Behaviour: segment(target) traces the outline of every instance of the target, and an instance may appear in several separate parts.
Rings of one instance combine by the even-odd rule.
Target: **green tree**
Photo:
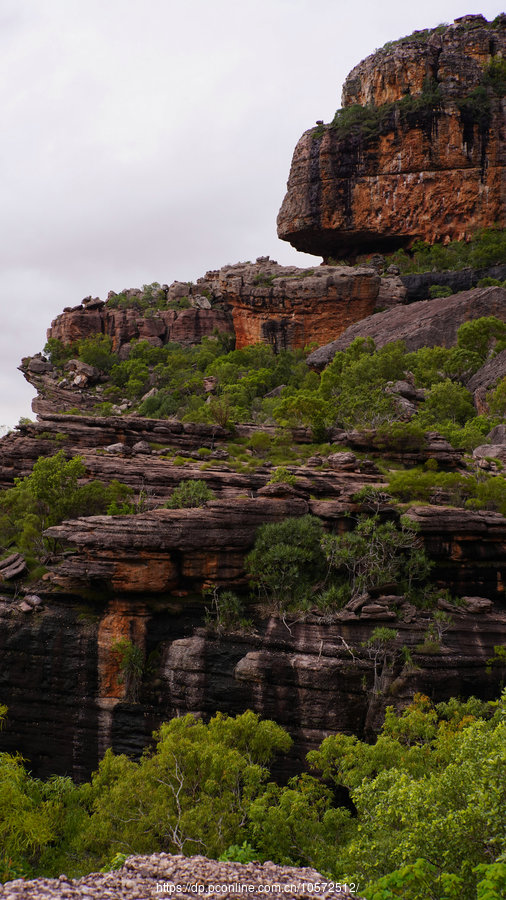
[[[105,373],[109,373],[116,361],[117,357],[112,351],[112,340],[110,336],[103,334],[96,334],[80,340],[78,344],[78,348],[79,358],[87,364],[95,367]]]
[[[497,352],[506,346],[506,323],[493,316],[488,316],[465,322],[458,329],[457,339],[458,347],[475,352],[484,362],[491,351]]]
[[[477,898],[477,881],[484,880],[481,866],[499,861],[506,848],[506,787],[504,773],[506,739],[505,694],[491,717],[480,716],[480,702],[443,704],[434,708],[426,698],[416,697],[413,705],[400,714],[388,709],[384,727],[375,744],[369,745],[343,735],[325,739],[320,749],[308,755],[309,764],[339,784],[348,786],[357,811],[354,828],[340,854],[334,876],[344,879],[351,872],[365,887],[365,896],[377,900],[398,897],[420,900],[454,897]]]
[[[408,593],[418,584],[426,580],[430,572],[431,565],[424,552],[420,538],[407,520],[401,520],[398,526],[392,521],[381,523],[378,516],[360,516],[355,529],[342,535],[324,535],[322,539],[322,548],[330,568],[345,577],[350,587],[351,597],[355,597],[371,589],[376,589],[395,583]]]
[[[130,853],[144,853],[162,850],[191,855],[199,852],[215,858],[232,844],[239,844],[247,838],[245,825],[249,805],[262,790],[268,774],[267,766],[276,753],[287,751],[292,743],[289,737],[274,721],[261,721],[251,711],[232,719],[218,713],[207,725],[191,716],[174,719],[159,730],[155,752],[146,752],[139,764],[108,750],[90,786],[87,801],[92,811],[88,825],[83,834],[83,847],[102,858],[110,852],[110,848]]]
[[[205,481],[200,479],[196,480],[183,480],[173,492],[170,498],[165,505],[169,509],[188,508],[195,508],[204,506],[209,501],[215,498],[215,493],[209,488]]]
[[[456,423],[462,425],[470,419],[477,415],[470,392],[461,385],[448,379],[434,385],[429,390],[418,416],[419,421],[426,427],[435,427],[442,423]]]
[[[288,518],[281,522],[264,525],[259,528],[256,536],[254,548],[245,560],[246,570],[261,597],[277,612],[281,613],[300,604],[311,592],[314,585],[325,577],[325,561],[320,545],[322,534],[322,523],[315,517],[307,515],[299,518]]]
[[[5,549],[15,547],[33,557],[43,555],[47,546],[43,537],[44,530],[71,516],[95,514],[106,511],[110,504],[125,501],[131,496],[131,489],[115,480],[106,486],[96,480],[80,485],[80,481],[85,475],[85,467],[81,456],[68,459],[62,450],[50,457],[40,457],[35,463],[30,476],[15,479],[14,487],[6,490],[0,497],[0,545]]]

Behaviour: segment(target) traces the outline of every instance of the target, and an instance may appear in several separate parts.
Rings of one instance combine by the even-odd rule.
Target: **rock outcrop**
[[[506,54],[506,16],[500,15],[491,24],[481,16],[467,16],[448,27],[413,34],[375,52],[353,69],[343,85],[342,107],[330,125],[319,124],[303,134],[295,149],[286,195],[278,216],[278,235],[301,251],[336,259],[355,257],[357,253],[392,249],[410,245],[419,238],[429,242],[467,239],[478,228],[504,222],[506,210],[506,157],[504,79],[502,68]]]
[[[372,315],[350,327],[336,340],[317,349],[307,357],[308,365],[319,370],[323,369],[333,358],[336,352],[344,350],[358,337],[371,337],[378,348],[390,342],[400,340],[404,341],[408,350],[413,351],[425,346],[433,346],[440,345],[448,347],[456,345],[458,327],[467,321],[485,316],[494,316],[506,322],[506,289],[501,287],[475,288],[449,297],[418,302]]]
[[[446,471],[465,470],[463,454],[434,431],[403,441],[383,429],[329,430],[326,438],[335,445],[300,449],[314,440],[310,428],[293,428],[286,472],[275,478],[265,448],[285,447],[274,425],[237,424],[233,427],[140,417],[133,409],[173,409],[148,404],[164,384],[150,364],[137,392],[111,388],[103,371],[76,358],[54,365],[39,353],[24,360],[20,369],[39,393],[33,405],[39,421],[22,425],[0,442],[0,487],[9,487],[32,471],[36,459],[62,450],[67,458],[80,456],[84,465],[81,483],[120,481],[132,489],[133,514],[75,517],[45,530],[39,560],[44,568],[25,581],[26,559],[9,548],[0,564],[0,699],[10,708],[0,747],[22,752],[40,777],[59,772],[86,779],[108,747],[138,757],[161,721],[190,712],[205,719],[219,710],[232,716],[249,708],[284,725],[296,741],[282,776],[301,769],[305,753],[334,730],[370,737],[380,726],[386,703],[401,709],[421,690],[437,702],[453,695],[494,698],[504,674],[494,649],[505,639],[506,519],[497,512],[432,505],[404,508],[432,560],[433,603],[451,616],[437,642],[435,611],[416,606],[392,583],[322,609],[320,583],[294,615],[267,608],[249,590],[246,558],[261,526],[311,513],[328,533],[345,534],[362,514],[377,514],[382,522],[399,521],[400,509],[392,504],[376,457]],[[465,237],[476,227],[504,219],[504,149],[498,86],[506,49],[504,15],[491,24],[477,16],[379,52],[354,70],[344,87],[344,111],[333,124],[306,133],[296,151],[288,193],[279,219],[282,236],[301,248],[325,255],[409,244],[416,237]],[[89,297],[56,318],[49,330],[52,358],[66,359],[62,349],[97,334],[109,336],[118,361],[128,360],[131,341],[192,346],[219,332],[233,338],[238,349],[263,341],[278,350],[331,341],[308,358],[319,369],[357,336],[372,337],[378,346],[402,339],[408,348],[454,344],[460,323],[492,314],[506,321],[506,289],[475,289],[444,299],[405,304],[430,283],[406,284],[392,267],[380,278],[381,259],[366,267],[326,265],[306,270],[261,257],[210,271],[194,284],[179,282],[110,294],[106,301]],[[425,395],[409,374],[386,385],[402,421],[413,415]],[[381,692],[366,643],[380,625],[395,629],[393,662],[384,663]],[[204,481],[215,497],[200,508],[168,509],[166,502],[185,479]],[[488,390],[504,372],[504,350],[473,377],[476,402],[486,404]],[[216,613],[221,590],[234,590],[248,617],[225,629]],[[128,674],[117,651],[119,642],[130,641],[144,663]],[[114,875],[84,883],[86,896],[114,895]],[[199,381],[201,409],[220,392],[217,374]],[[499,464],[486,458],[487,448],[502,447],[504,435],[499,430],[476,455],[475,468]],[[135,863],[122,883],[127,895],[138,887]],[[38,882],[34,892],[23,896],[51,896],[51,882]],[[284,372],[267,399],[284,391]],[[80,886],[65,882],[67,896],[79,896]],[[151,870],[176,872],[169,862]],[[196,385],[193,369],[184,389]],[[435,494],[430,503],[451,502]]]
[[[392,302],[402,302],[407,292],[399,277],[381,280],[375,269],[365,267],[356,269],[345,266],[329,266],[305,269],[292,266],[282,266],[267,257],[261,257],[254,263],[240,263],[209,272],[194,285],[184,284],[186,301],[194,303],[203,297],[210,308],[191,307],[182,309],[146,308],[150,311],[134,308],[118,308],[99,301],[68,308],[53,321],[47,336],[68,345],[94,334],[110,335],[116,353],[132,340],[146,340],[156,347],[173,341],[186,345],[196,344],[217,331],[235,336],[237,349],[259,342],[269,343],[275,350],[302,347],[311,342],[322,343],[338,335],[351,324],[372,313],[376,306]],[[28,372],[32,377],[41,379],[48,375],[49,370],[43,360],[31,361]],[[176,281],[168,290],[168,296],[181,285]]]
[[[133,340],[146,340],[155,347],[171,342],[176,342],[186,346],[199,343],[203,337],[212,335],[216,331],[233,334],[232,320],[229,312],[219,308],[215,309],[187,308],[177,309],[158,309],[147,316],[134,307],[126,308],[112,308],[101,302],[91,306],[84,303],[67,309],[55,319],[48,330],[48,338],[55,338],[67,345],[96,334],[105,334],[111,337],[114,351],[119,351],[122,346]]]
[[[283,267],[266,258],[255,266],[239,264],[222,269],[209,281],[212,295],[227,303],[231,309],[237,348],[260,342],[270,343],[276,350],[303,347],[312,342],[321,343],[327,334],[340,334],[349,325],[374,311],[382,281],[373,269],[326,266],[313,269],[301,269],[293,266]],[[396,279],[400,286],[402,298],[406,293],[401,282]]]

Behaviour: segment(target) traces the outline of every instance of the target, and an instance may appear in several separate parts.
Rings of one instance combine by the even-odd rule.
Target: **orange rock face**
[[[172,341],[187,345],[198,343],[205,336],[217,331],[235,334],[237,349],[260,342],[268,343],[276,349],[301,348],[312,342],[323,344],[339,336],[348,326],[373,313],[382,287],[383,292],[391,288],[392,302],[401,302],[406,292],[399,278],[394,278],[382,281],[374,269],[343,266],[323,266],[307,269],[292,266],[284,267],[267,257],[259,257],[255,263],[240,263],[209,272],[192,287],[197,297],[204,292],[209,308],[162,309],[147,318],[135,308],[112,309],[104,303],[66,310],[54,320],[47,334],[67,345],[94,334],[108,334],[112,339],[113,350],[118,351],[133,339],[145,340],[157,347]],[[389,297],[381,296],[381,305],[389,305]]]
[[[269,343],[277,350],[289,348],[301,348],[312,342],[323,343],[326,335],[342,333],[348,326],[374,311],[381,280],[378,274],[370,268],[356,269],[347,267],[323,266],[312,269],[301,269],[294,267],[282,267],[267,258],[256,265],[240,264],[222,269],[213,285],[214,292],[226,301],[232,311],[237,349],[259,342]]]
[[[144,647],[147,611],[143,604],[114,599],[110,601],[106,614],[101,618],[97,638],[98,666],[98,677],[99,683],[98,696],[102,699],[124,699],[128,685],[121,670],[120,656],[115,649],[118,641],[127,640],[140,647]]]
[[[343,126],[343,120],[305,132],[295,150],[286,195],[278,217],[278,235],[298,249],[327,257],[410,245],[415,239],[433,241],[467,239],[477,228],[504,223],[506,202],[506,104],[500,85],[490,75],[506,56],[506,16],[498,17],[493,26],[480,16],[429,35],[426,40],[405,41],[375,53],[352,70],[343,88],[343,107],[354,107],[355,121]],[[366,108],[366,124],[361,124],[359,105]]]

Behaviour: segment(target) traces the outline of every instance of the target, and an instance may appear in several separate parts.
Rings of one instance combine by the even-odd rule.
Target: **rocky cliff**
[[[353,497],[364,486],[381,487],[383,480],[373,463],[374,435],[337,432],[332,437],[346,446],[357,444],[358,455],[345,451],[289,467],[297,486],[267,484],[274,468],[268,462],[248,474],[235,473],[226,459],[227,432],[213,427],[120,416],[105,418],[52,413],[35,424],[23,426],[0,443],[1,478],[5,486],[29,471],[36,457],[63,447],[68,455],[81,454],[89,475],[107,482],[117,477],[145,497],[145,511],[135,515],[83,517],[52,528],[45,535],[65,549],[46,560],[47,571],[38,585],[21,581],[14,561],[2,576],[0,608],[1,697],[10,710],[1,745],[7,749],[22,749],[37,773],[65,772],[86,778],[108,745],[118,752],[140,753],[152,730],[164,719],[189,712],[206,717],[219,710],[233,715],[249,707],[284,724],[296,740],[291,766],[298,767],[305,753],[334,729],[363,734],[379,727],[384,705],[372,692],[373,669],[363,646],[377,626],[395,627],[398,643],[410,649],[412,665],[399,660],[388,674],[388,700],[402,707],[420,689],[435,699],[471,693],[493,698],[501,672],[489,663],[506,633],[504,603],[506,520],[496,513],[437,506],[412,507],[409,512],[433,560],[435,583],[465,598],[458,607],[440,600],[453,621],[440,649],[423,647],[433,612],[417,608],[397,593],[366,594],[337,613],[325,616],[315,607],[301,616],[268,616],[255,603],[247,610],[252,623],[244,629],[225,631],[208,618],[212,598],[203,598],[205,588],[233,589],[245,596],[248,588],[243,559],[253,546],[258,525],[312,513],[329,532],[342,533],[361,509]],[[218,497],[203,508],[172,510],[159,508],[182,478],[203,478]],[[432,435],[424,452],[396,454],[403,462],[435,458],[443,468],[461,465],[463,455]],[[142,653],[142,671],[135,684],[124,677],[116,647],[125,638]],[[202,470],[197,449],[206,444],[215,456]],[[186,462],[176,466],[159,443],[185,454]],[[398,515],[386,502],[380,512],[386,518]],[[302,428],[293,440],[307,441],[311,437]],[[254,426],[238,426],[244,434],[254,434]]]
[[[467,239],[477,228],[504,223],[506,208],[506,161],[505,102],[506,16],[500,15],[491,23],[480,15],[458,18],[452,25],[414,34],[384,46],[354,68],[343,85],[342,106],[330,124],[319,123],[304,134],[295,148],[286,195],[278,216],[278,236],[300,250],[328,258],[354,257],[358,253],[410,246],[415,240],[444,241]]]
[[[304,269],[293,266],[282,266],[268,257],[261,257],[254,263],[241,263],[209,272],[195,284],[178,282],[164,288],[164,297],[160,305],[149,307],[142,290],[122,292],[128,306],[116,308],[117,295],[111,294],[106,302],[86,297],[80,305],[67,309],[53,321],[47,336],[68,345],[96,333],[109,335],[117,352],[132,340],[146,340],[155,347],[175,341],[185,346],[195,344],[217,331],[233,335],[238,349],[259,342],[269,343],[275,350],[302,347],[312,342],[320,344],[340,333],[351,324],[373,312],[375,307],[403,301],[407,291],[398,277],[381,279],[374,269],[331,266]],[[167,304],[177,306],[181,308],[164,308]]]
[[[436,431],[336,426],[336,415],[317,445],[312,428],[293,424],[279,434],[269,407],[248,407],[256,422],[233,422],[210,405],[249,379],[254,401],[293,398],[298,389],[306,407],[321,401],[315,371],[293,372],[289,361],[273,387],[267,369],[232,366],[230,381],[223,381],[172,345],[189,348],[220,332],[215,350],[232,338],[239,349],[264,341],[276,351],[323,343],[308,361],[319,370],[358,336],[373,337],[378,346],[404,339],[408,348],[454,344],[459,323],[487,315],[506,320],[506,291],[500,287],[479,288],[447,298],[402,305],[427,290],[432,273],[416,287],[380,265],[358,267],[327,265],[305,270],[261,257],[208,272],[194,284],[179,282],[110,294],[106,301],[89,297],[57,316],[47,334],[56,355],[25,357],[20,368],[38,393],[33,405],[38,421],[23,424],[0,441],[0,487],[8,488],[31,473],[37,460],[63,451],[62,458],[82,457],[81,487],[98,480],[98,491],[118,480],[133,493],[130,514],[77,515],[36,533],[38,569],[7,543],[0,553],[0,700],[10,708],[0,747],[23,752],[38,775],[61,772],[85,779],[107,747],[138,755],[162,720],[188,712],[207,717],[219,710],[232,715],[250,708],[283,724],[295,738],[292,768],[300,767],[305,752],[335,730],[370,736],[379,728],[387,702],[403,708],[418,690],[438,701],[454,695],[494,698],[505,675],[498,648],[505,640],[506,519],[494,509],[494,496],[478,510],[435,486],[425,504],[392,502],[384,471],[404,466],[479,482],[483,472],[497,472],[506,447],[506,431],[497,425],[471,462]],[[344,85],[344,108],[333,124],[308,131],[296,150],[287,198],[280,215],[281,235],[301,248],[326,256],[408,244],[416,237],[461,237],[504,216],[504,138],[499,95],[506,18],[468,17],[452,26],[395,43],[359,65]],[[402,507],[432,561],[434,587],[426,607],[389,582],[321,610],[318,584],[295,613],[266,606],[249,591],[246,561],[260,526],[312,514],[327,534],[346,535],[362,515],[376,513],[380,523],[399,523]],[[400,381],[381,381],[395,426],[404,426],[428,395],[407,370]],[[504,375],[504,349],[467,377],[478,411],[485,411],[489,389]],[[165,508],[179,483],[202,481],[215,497],[196,509]],[[381,627],[393,628],[395,649],[382,666],[380,691],[367,641]],[[225,627],[217,615],[220,591],[235,590],[248,618]],[[78,342],[96,335],[109,336],[105,367],[79,359]],[[140,415],[142,404],[182,391],[201,407],[177,406]],[[139,361],[138,385],[112,381],[112,369]],[[129,671],[118,649],[123,643],[136,650],[136,666]],[[182,387],[169,363],[172,353],[187,375]],[[284,454],[281,477],[268,453]],[[455,285],[474,284],[478,277],[471,269]],[[279,357],[260,348],[264,358],[273,370]],[[146,364],[131,353],[148,351]]]
[[[344,350],[358,337],[369,337],[374,340],[376,347],[381,347],[390,342],[400,340],[404,342],[408,350],[416,350],[422,347],[439,346],[450,347],[456,345],[458,328],[465,322],[482,317],[493,316],[506,322],[506,288],[497,286],[466,291],[444,298],[421,301],[372,315],[351,326],[334,341],[317,349],[306,358],[309,365],[322,370],[333,358],[336,352]],[[499,367],[495,373],[496,382],[501,375]]]

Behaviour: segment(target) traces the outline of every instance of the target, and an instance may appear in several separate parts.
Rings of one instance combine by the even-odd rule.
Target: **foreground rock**
[[[357,900],[358,895],[340,887],[330,887],[326,878],[311,868],[281,867],[268,862],[263,864],[251,863],[246,865],[212,860],[199,856],[189,858],[161,853],[148,856],[129,857],[121,869],[107,874],[94,873],[74,881],[64,876],[57,879],[40,878],[30,881],[17,880],[0,886],[0,898],[11,900],[22,898],[33,900],[50,900],[58,898],[87,898],[97,900],[136,900],[158,896],[192,898],[198,895],[235,896],[240,893],[239,885],[250,885],[247,896],[264,897],[272,893],[264,888],[279,885],[279,889],[271,892],[291,898],[333,897],[338,896],[344,900]],[[223,885],[230,885],[229,891],[223,890]]]
[[[413,351],[425,346],[440,346],[450,347],[456,344],[458,327],[467,321],[485,316],[494,316],[506,322],[506,289],[501,287],[478,288],[448,297],[414,303],[375,314],[351,326],[336,340],[319,348],[307,357],[308,365],[319,370],[323,369],[333,358],[336,352],[344,350],[358,337],[371,337],[378,348],[390,342],[403,340],[408,351]]]
[[[278,217],[278,236],[300,250],[336,260],[362,252],[385,250],[412,244],[413,240],[463,240],[479,228],[504,222],[506,210],[503,184],[505,151],[504,118],[500,87],[490,79],[491,68],[506,54],[506,16],[500,15],[492,24],[479,15],[467,16],[444,29],[418,33],[375,52],[352,70],[344,85],[342,99],[344,114],[330,125],[319,124],[303,134],[295,149],[286,195]]]

